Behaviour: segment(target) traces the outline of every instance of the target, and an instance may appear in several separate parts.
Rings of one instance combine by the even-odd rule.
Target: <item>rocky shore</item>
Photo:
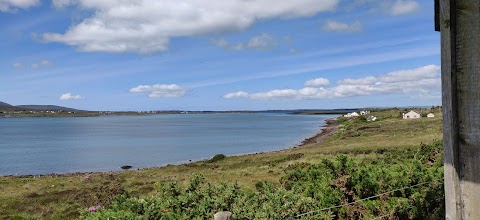
[[[326,120],[326,125],[322,128],[320,132],[314,136],[306,139],[299,145],[301,147],[310,145],[315,144],[320,144],[322,143],[328,138],[337,132],[339,124],[337,122],[337,118],[331,118]]]

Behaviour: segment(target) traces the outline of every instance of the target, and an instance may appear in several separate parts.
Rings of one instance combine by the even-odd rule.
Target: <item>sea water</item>
[[[288,148],[300,144],[302,140],[317,133],[325,123],[325,119],[333,117],[332,115],[298,115],[282,113],[229,113],[227,114],[174,114],[139,116],[124,116],[37,118],[0,118],[0,175],[19,175],[80,172],[111,171],[119,171],[123,165],[129,165],[135,168],[157,167],[169,164],[176,164],[211,158],[216,154],[234,155],[270,151]]]

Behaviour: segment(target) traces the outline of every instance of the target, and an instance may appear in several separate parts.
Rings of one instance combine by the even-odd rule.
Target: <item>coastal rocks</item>
[[[93,181],[92,180],[92,176],[90,175],[88,175],[84,177],[84,181],[89,182]]]
[[[132,168],[133,167],[129,165],[126,165],[119,167],[124,170],[128,170]]]
[[[232,216],[233,215],[232,212],[226,211],[222,211],[224,212],[219,212],[214,215],[214,220],[231,220],[233,219]]]
[[[339,126],[338,121],[337,123],[336,118],[332,118],[334,119],[330,119],[326,120],[326,124],[321,131],[321,132],[312,137],[306,139],[299,145],[302,146],[310,145],[314,144],[318,144],[322,143],[328,138],[334,134],[335,134]]]

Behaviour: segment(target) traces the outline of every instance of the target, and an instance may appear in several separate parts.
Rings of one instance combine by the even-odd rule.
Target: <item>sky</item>
[[[433,1],[403,0],[197,0],[0,0],[0,100],[14,105],[31,104],[51,104],[89,110],[139,111],[144,110],[241,110],[308,109],[421,106],[441,105],[440,72],[440,36],[434,29]]]

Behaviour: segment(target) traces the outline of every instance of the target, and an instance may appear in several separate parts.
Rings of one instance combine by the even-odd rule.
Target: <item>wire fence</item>
[[[327,211],[331,209],[344,207],[345,206],[349,206],[354,204],[359,203],[363,201],[368,200],[375,198],[395,192],[424,185],[434,182],[441,181],[445,180],[442,178],[439,179],[435,179],[430,181],[420,183],[405,187],[389,191],[376,195],[361,199],[356,201],[341,205],[334,206],[317,210],[315,210],[301,214],[300,214],[294,217],[297,218],[299,218],[308,215],[318,213],[323,211]]]

